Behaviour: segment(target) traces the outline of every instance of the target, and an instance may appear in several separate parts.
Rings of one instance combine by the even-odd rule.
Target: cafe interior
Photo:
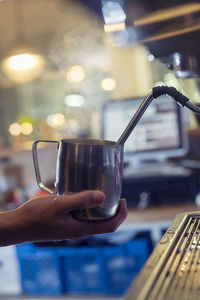
[[[55,186],[59,141],[67,139],[123,141],[123,175],[121,191],[121,198],[126,198],[128,209],[128,217],[114,233],[94,235],[78,240],[69,240],[27,243],[0,248],[0,299],[75,299],[125,299],[129,300],[180,299],[198,299],[200,286],[198,278],[200,271],[200,150],[200,61],[199,57],[200,1],[182,0],[95,0],[0,0],[0,212],[16,209],[30,199],[46,195],[52,190],[56,192]],[[39,140],[37,150],[37,165],[33,160],[33,144]],[[126,137],[121,136],[132,120],[131,126]],[[186,96],[191,105],[178,101]],[[145,104],[142,114],[138,117]]]

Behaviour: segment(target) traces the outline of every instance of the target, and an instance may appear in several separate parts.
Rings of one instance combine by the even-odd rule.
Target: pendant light
[[[16,37],[17,41],[10,51],[7,51],[7,55],[2,61],[2,68],[6,76],[11,80],[18,83],[26,83],[34,80],[40,76],[42,72],[44,65],[44,57],[36,52],[31,48],[24,42],[24,31],[23,33],[24,28],[22,10],[20,5],[22,0],[18,1],[14,0],[13,2],[14,8],[14,15],[16,23],[16,31],[17,29]]]

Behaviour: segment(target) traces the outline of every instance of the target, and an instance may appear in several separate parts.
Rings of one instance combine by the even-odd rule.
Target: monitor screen
[[[185,131],[183,127],[181,108],[176,104],[174,100],[169,97],[164,95],[154,99],[147,109],[137,125],[125,143],[124,154],[125,152],[125,160],[129,160],[133,159],[138,162],[151,161],[155,160],[162,161],[172,157],[177,157],[185,155],[187,151],[187,140]],[[119,137],[126,127],[140,105],[144,99],[135,98],[137,99],[130,99],[110,101],[104,103],[102,109],[101,130],[102,128],[102,138],[108,140],[117,141]]]

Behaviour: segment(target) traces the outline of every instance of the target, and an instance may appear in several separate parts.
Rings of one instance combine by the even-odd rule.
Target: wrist
[[[14,210],[2,212],[0,214],[0,246],[7,246],[9,245],[22,243],[26,241],[26,233],[27,231],[26,224],[23,224],[17,209]]]

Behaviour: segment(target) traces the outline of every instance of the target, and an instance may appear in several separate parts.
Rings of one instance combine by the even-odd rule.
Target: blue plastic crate
[[[63,271],[64,275],[64,288],[65,292],[74,293],[101,293],[105,292],[105,288],[103,268],[102,256],[101,256],[99,247],[85,246],[80,246],[78,247],[70,247],[58,250],[61,261]]]
[[[131,256],[134,260],[135,264],[134,265],[134,271],[139,272],[145,263],[149,256],[151,252],[151,244],[148,238],[137,238],[128,242],[125,246],[125,250],[128,256]]]
[[[58,295],[66,292],[75,294],[78,293],[86,294],[91,293],[95,294],[104,293],[115,295],[120,295],[125,293],[143,265],[151,252],[150,242],[148,237],[142,238],[135,238],[131,240],[127,238],[123,240],[120,234],[112,236],[112,242],[120,243],[113,245],[104,245],[101,237],[99,246],[90,246],[40,247],[30,243],[19,245],[17,247],[21,271],[22,286],[25,293],[30,294]],[[97,244],[99,241],[97,238]]]
[[[32,244],[24,244],[16,246],[19,259],[21,275],[22,288],[25,293],[29,294],[58,295],[63,292],[63,288],[61,278],[61,274],[59,260],[56,253],[53,249],[49,248],[43,248],[37,247]]]
[[[104,257],[105,274],[106,284],[106,293],[116,295],[120,295],[126,292],[132,281],[134,276],[136,276],[136,272],[134,272],[135,268],[135,263],[134,258],[130,255],[126,255],[126,254],[124,246],[107,246],[102,248],[102,253]]]
[[[137,276],[140,270],[146,261],[151,251],[151,244],[149,238],[145,237],[146,238],[136,238],[129,241],[119,246],[107,246],[102,248],[102,252],[104,257],[104,261],[106,277],[106,284],[107,286],[106,291],[108,294],[119,295],[124,294],[128,289],[133,281]]]

